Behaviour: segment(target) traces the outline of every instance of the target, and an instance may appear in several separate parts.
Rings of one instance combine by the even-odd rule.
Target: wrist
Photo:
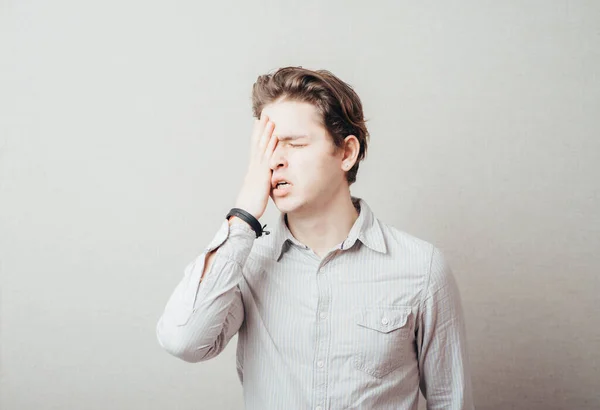
[[[247,222],[235,216],[231,216],[228,221],[229,225],[231,226],[235,224],[240,224],[250,226]]]
[[[256,233],[256,238],[260,237],[263,233],[267,235],[271,232],[263,230],[267,225],[261,227],[261,225],[258,219],[244,209],[235,207],[237,208],[232,208],[226,216],[227,220],[232,220],[230,219],[236,217],[243,223],[248,224],[251,229]],[[233,222],[229,225],[231,226]]]
[[[245,203],[241,202],[237,202],[235,206],[235,208],[241,209],[245,211],[251,215],[253,217],[258,220],[259,220],[263,213],[259,213],[255,211],[254,207],[248,206],[243,204]],[[241,220],[243,219],[239,218],[237,218]]]

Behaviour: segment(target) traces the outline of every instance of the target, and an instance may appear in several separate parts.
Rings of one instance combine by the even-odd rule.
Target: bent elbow
[[[195,363],[207,360],[215,356],[216,347],[213,343],[209,345],[200,343],[194,343],[192,335],[187,334],[180,329],[167,332],[160,320],[156,328],[156,336],[159,344],[167,353],[184,361],[190,363]]]

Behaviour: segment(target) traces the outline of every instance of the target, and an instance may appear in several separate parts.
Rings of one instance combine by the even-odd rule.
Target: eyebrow
[[[298,139],[303,138],[309,138],[309,136],[307,135],[291,135],[279,136],[278,134],[277,138],[281,141],[289,141]]]

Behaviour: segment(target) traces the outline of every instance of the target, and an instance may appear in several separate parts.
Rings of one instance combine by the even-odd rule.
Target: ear
[[[344,140],[344,146],[343,153],[342,162],[341,166],[344,171],[349,171],[354,165],[356,161],[360,151],[360,144],[356,136],[352,135],[348,135]]]

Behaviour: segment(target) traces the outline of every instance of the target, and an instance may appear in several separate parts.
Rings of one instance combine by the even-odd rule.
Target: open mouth
[[[277,184],[275,188],[277,189],[291,185],[287,182],[283,181]]]

